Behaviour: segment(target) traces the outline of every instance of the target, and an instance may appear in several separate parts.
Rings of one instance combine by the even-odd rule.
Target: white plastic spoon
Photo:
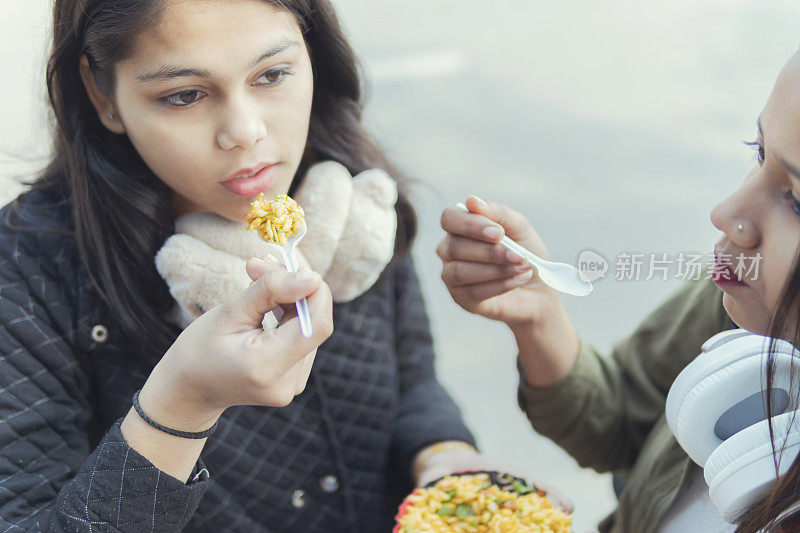
[[[546,284],[556,290],[563,293],[578,296],[586,296],[593,292],[593,283],[581,278],[579,270],[575,267],[569,264],[553,262],[540,258],[513,240],[504,235],[500,242],[504,247],[526,260],[535,268],[540,279]],[[456,206],[469,213],[469,211],[465,204],[459,202]]]
[[[306,234],[307,228],[304,219],[301,226],[296,235],[288,239],[286,245],[280,245],[273,242],[268,239],[261,237],[271,250],[277,251],[281,256],[288,272],[297,272],[298,268],[294,255],[295,248]],[[313,331],[307,299],[305,297],[295,303],[302,335],[307,338],[313,336]]]

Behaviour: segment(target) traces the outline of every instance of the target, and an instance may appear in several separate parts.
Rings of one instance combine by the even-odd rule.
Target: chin
[[[246,222],[245,215],[249,212],[250,208],[250,204],[248,203],[241,208],[233,209],[229,209],[218,211],[216,211],[216,214],[232,222],[239,222],[246,226]]]
[[[769,321],[763,313],[755,317],[753,312],[757,310],[756,306],[749,306],[743,305],[724,292],[722,302],[725,310],[734,323],[740,328],[759,335],[768,335],[769,331]]]

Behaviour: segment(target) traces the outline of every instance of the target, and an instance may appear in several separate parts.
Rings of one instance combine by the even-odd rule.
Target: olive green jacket
[[[722,293],[711,280],[689,282],[646,318],[630,336],[615,345],[610,356],[603,356],[583,341],[575,366],[566,377],[550,387],[533,388],[521,376],[518,399],[536,431],[550,438],[576,459],[580,465],[602,472],[613,471],[627,473],[629,477],[616,510],[599,525],[600,532],[655,532],[663,517],[696,466],[678,444],[666,423],[665,404],[670,386],[679,373],[700,353],[703,342],[720,331],[736,328],[722,306]]]

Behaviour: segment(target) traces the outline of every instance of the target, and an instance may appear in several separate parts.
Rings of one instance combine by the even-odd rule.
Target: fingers
[[[279,265],[251,258],[247,265],[248,274],[252,277],[259,276],[253,284],[225,306],[225,315],[234,327],[247,326],[254,328],[260,327],[261,322],[265,313],[282,304],[289,304],[315,293],[322,283],[320,275],[311,271],[303,271],[295,273],[288,273]]]
[[[528,263],[514,266],[491,265],[491,264],[460,261],[451,261],[444,264],[442,271],[441,278],[449,288],[460,287],[473,284],[493,281],[504,280],[522,274],[525,281],[531,277],[524,274],[532,269]]]
[[[468,213],[457,207],[453,206],[445,209],[442,214],[440,222],[442,228],[447,232],[454,235],[458,235],[485,242],[493,243],[498,243],[505,233],[503,227],[497,223],[480,214]]]
[[[519,213],[502,204],[482,200],[474,196],[470,196],[465,203],[471,213],[485,218],[491,223],[499,224],[510,238],[517,240],[528,237],[531,229],[529,223],[526,218]]]
[[[545,491],[547,499],[551,501],[555,506],[559,507],[567,513],[570,514],[574,512],[574,506],[571,500],[564,495],[561,491],[550,485],[546,484],[542,484],[538,482],[534,482],[534,485],[538,488]]]
[[[300,394],[305,388],[315,359],[316,351],[315,351],[305,356],[299,363],[299,366],[295,388],[295,395]]]
[[[435,250],[443,262],[454,261],[462,261],[488,263],[503,265],[519,264],[523,263],[523,259],[499,244],[483,242],[460,236],[447,234]]]
[[[456,302],[479,302],[505,293],[509,291],[527,284],[532,280],[534,274],[532,270],[527,271],[511,278],[487,282],[454,287],[448,287],[453,297]]]
[[[257,352],[262,349],[274,354],[279,354],[275,360],[279,367],[287,369],[292,367],[302,358],[312,352],[333,333],[332,300],[330,289],[324,282],[320,282],[316,290],[307,297],[313,331],[313,335],[309,338],[304,337],[301,332],[299,320],[295,313],[288,313],[282,319],[278,327],[274,330],[260,331],[252,341],[253,349]]]
[[[267,260],[256,258],[252,258],[247,261],[245,268],[248,275],[252,281],[256,281],[266,273],[273,270],[285,270],[285,267],[277,262],[271,260]]]

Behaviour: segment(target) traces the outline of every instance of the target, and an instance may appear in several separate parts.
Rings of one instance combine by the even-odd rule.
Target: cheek
[[[760,275],[764,282],[766,305],[773,313],[778,307],[784,288],[794,275],[796,266],[796,243],[791,243],[787,242],[780,249],[771,254],[765,253],[765,258],[763,261],[763,271]]]
[[[279,142],[284,139],[292,144],[292,150],[295,154],[303,152],[308,134],[313,97],[313,79],[310,64],[298,69],[285,100],[270,121],[273,131],[277,134]]]
[[[207,142],[203,137],[203,133],[207,129],[197,124],[196,119],[190,126],[186,120],[175,119],[165,120],[162,114],[138,113],[132,121],[126,122],[128,137],[146,164],[160,179],[172,187],[192,181],[193,176],[200,180],[204,175],[201,171],[204,167]]]

